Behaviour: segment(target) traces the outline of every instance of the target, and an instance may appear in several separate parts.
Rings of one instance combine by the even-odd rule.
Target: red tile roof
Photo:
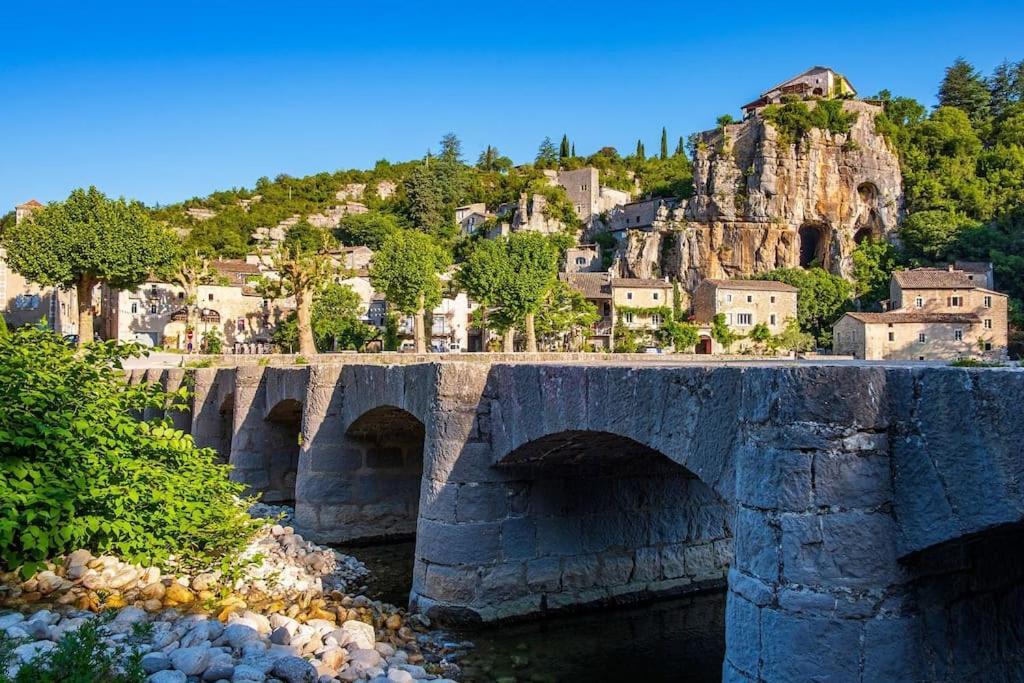
[[[795,287],[786,283],[770,280],[728,279],[706,279],[701,284],[706,283],[716,288],[762,291],[774,291],[795,292],[800,291]]]
[[[980,319],[977,315],[961,313],[937,313],[918,311],[906,311],[897,310],[880,313],[866,312],[850,312],[845,315],[854,319],[868,324],[911,323],[954,323],[973,324],[980,323]]]
[[[900,287],[906,289],[942,289],[971,288],[979,285],[978,281],[970,279],[967,273],[961,270],[951,270],[944,268],[919,268],[909,270],[895,271],[892,276]]]

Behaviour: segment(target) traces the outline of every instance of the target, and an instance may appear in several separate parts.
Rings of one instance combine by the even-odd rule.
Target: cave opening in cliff
[[[801,227],[799,231],[799,266],[807,268],[815,264],[819,265],[823,264],[825,233],[823,226],[813,224],[809,224]]]
[[[868,240],[873,239],[874,235],[874,231],[869,227],[862,227],[855,232],[854,239],[855,244],[859,245]]]

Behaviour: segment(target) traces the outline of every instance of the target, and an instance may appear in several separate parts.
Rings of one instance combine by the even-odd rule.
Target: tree
[[[667,130],[664,126],[661,133],[660,148],[660,159],[664,160],[668,159],[668,145]]]
[[[754,344],[758,351],[763,352],[769,345],[773,337],[767,325],[763,322],[759,322],[753,326],[747,336]]]
[[[888,298],[890,277],[897,264],[897,252],[895,247],[884,239],[875,240],[868,238],[855,247],[852,257],[853,264],[854,296],[859,299],[862,307],[868,307]]]
[[[986,82],[991,95],[990,107],[993,117],[1000,119],[1004,117],[1013,105],[1024,100],[1024,60],[1015,63],[1008,61],[1003,62],[995,68],[992,75]]]
[[[635,155],[637,159],[642,161],[646,159],[645,149],[642,141],[639,138],[637,141]]]
[[[712,320],[711,331],[712,338],[720,344],[727,352],[734,343],[743,337],[732,330],[728,325],[724,314],[720,313],[714,316]]]
[[[186,245],[180,251],[178,261],[171,274],[171,279],[183,289],[186,312],[186,326],[188,330],[196,330],[198,326],[199,309],[198,302],[198,289],[200,285],[211,282],[213,278],[213,272],[209,260],[199,249]]]
[[[815,341],[813,336],[801,331],[799,324],[795,319],[790,318],[786,320],[783,332],[777,335],[771,340],[770,344],[778,349],[788,350],[797,352],[804,351],[809,351],[813,349],[815,345]]]
[[[442,137],[441,142],[441,151],[439,155],[439,160],[457,164],[462,164],[462,153],[461,142],[453,132],[449,132]]]
[[[311,312],[313,299],[335,274],[336,269],[329,252],[334,243],[330,233],[312,225],[308,221],[302,220],[289,228],[284,240],[272,256],[276,277],[263,277],[260,282],[262,293],[269,298],[279,298],[294,297],[296,306],[296,321],[298,336],[298,352],[306,357],[317,353],[312,328]]]
[[[694,349],[700,338],[699,329],[696,324],[682,320],[678,320],[674,315],[666,321],[658,332],[658,337],[663,343],[670,344],[676,352],[693,353]]]
[[[425,322],[425,312],[434,308],[442,301],[440,274],[450,263],[450,254],[428,235],[405,230],[396,232],[387,237],[373,258],[370,271],[370,279],[374,288],[385,295],[389,304],[408,315],[413,315],[415,320],[414,335],[417,353],[426,353]]]
[[[570,153],[571,158],[576,158],[575,145],[576,144],[572,143]]]
[[[93,186],[86,190],[76,188],[64,202],[52,203],[34,213],[20,224],[9,228],[3,238],[9,266],[28,280],[44,285],[77,290],[80,345],[91,342],[94,336],[93,288],[102,282],[116,289],[135,289],[151,274],[169,269],[178,255],[177,242],[168,230],[152,221],[142,204],[123,199],[111,200]]]
[[[563,161],[570,156],[570,144],[567,135],[563,133],[563,137],[560,144],[559,153],[559,160]]]
[[[505,240],[485,240],[474,242],[464,261],[456,274],[456,283],[481,305],[481,324],[484,329],[492,329],[489,324],[489,309],[500,305],[502,287],[513,278]],[[510,337],[506,335],[506,352],[512,351]]]
[[[316,295],[312,309],[312,327],[317,346],[321,351],[338,350],[361,350],[367,342],[376,336],[376,330],[361,320],[362,302],[359,296],[348,284],[329,284]]]
[[[550,168],[557,164],[558,160],[558,151],[549,137],[545,137],[539,147],[535,160],[535,164],[540,168]]]
[[[399,222],[393,214],[382,211],[371,210],[361,214],[347,214],[342,217],[338,227],[335,232],[337,239],[346,246],[366,246],[373,250],[379,249],[386,237],[400,229]]]
[[[685,156],[686,149],[684,140],[683,136],[680,136],[673,156]]]
[[[852,290],[851,284],[841,277],[829,273],[819,267],[809,269],[797,268],[779,269],[757,275],[757,279],[772,280],[786,283],[798,288],[797,320],[802,331],[812,334],[820,346],[829,346],[831,342],[831,327],[848,308]]]
[[[571,351],[578,350],[584,337],[584,332],[601,319],[596,306],[585,298],[582,293],[569,286],[565,281],[555,280],[548,292],[541,307],[537,312],[535,322],[535,330],[538,337],[546,340],[548,347],[559,346]]]
[[[939,88],[938,95],[939,106],[955,107],[967,113],[973,124],[981,123],[988,117],[992,97],[985,80],[982,76],[972,65],[962,58],[957,58],[951,66],[946,69],[945,76]]]

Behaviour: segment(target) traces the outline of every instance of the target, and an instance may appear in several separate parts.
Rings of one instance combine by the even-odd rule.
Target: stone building
[[[561,279],[578,291],[590,302],[595,305],[601,318],[586,335],[586,342],[597,350],[612,350],[615,344],[615,330],[617,326],[638,334],[641,341],[651,341],[650,337],[667,321],[673,307],[673,285],[665,279],[617,278],[608,272],[568,272],[560,275]]]
[[[455,221],[463,235],[470,236],[476,233],[485,222],[494,217],[493,215],[488,212],[485,203],[480,202],[458,207],[455,210]]]
[[[648,232],[669,229],[672,211],[678,206],[679,200],[672,198],[657,197],[626,203],[615,207],[609,212],[608,229],[619,239],[623,238],[627,230],[640,230]]]
[[[580,244],[567,249],[565,255],[565,262],[563,270],[566,273],[591,272],[598,272],[603,271],[602,251],[600,245],[596,244]]]
[[[742,334],[748,334],[756,324],[765,324],[772,335],[780,334],[785,328],[788,321],[797,319],[798,288],[781,282],[754,280],[730,280],[710,279],[702,282],[695,291],[693,298],[693,320],[701,327],[697,353],[715,353],[727,351],[744,351],[753,343],[745,339],[738,340],[729,350],[724,349],[711,337],[711,325],[715,315],[724,314],[726,325]]]
[[[581,221],[588,227],[596,216],[630,200],[632,195],[628,192],[601,186],[599,169],[587,167],[583,169],[551,171],[546,172],[551,182],[564,188]]]
[[[8,266],[6,250],[0,246],[0,312],[9,328],[38,324],[41,320],[60,335],[76,334],[78,330],[78,298],[75,289],[65,290],[49,286],[42,286],[27,280]],[[44,206],[34,198],[15,207],[15,220],[18,225]]]
[[[758,109],[771,104],[778,104],[787,96],[794,96],[802,99],[817,98],[831,99],[836,98],[851,98],[856,96],[856,91],[847,79],[830,68],[821,66],[814,66],[806,71],[777,85],[761,94],[759,98],[741,107],[746,117]]]
[[[614,321],[612,305],[612,274],[607,272],[570,272],[560,273],[559,277],[571,287],[582,294],[585,299],[596,307],[598,313],[601,317],[585,335],[585,343],[597,350],[611,350]]]
[[[946,360],[964,357],[997,359],[1006,357],[1008,340],[1008,296],[987,287],[990,281],[986,270],[960,270],[951,265],[947,268],[922,268],[894,272],[890,282],[890,300],[884,303],[889,310],[879,313],[847,313],[833,326],[833,348],[835,353],[870,360]]]

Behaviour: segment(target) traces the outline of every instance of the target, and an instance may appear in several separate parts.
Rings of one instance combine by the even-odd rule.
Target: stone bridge
[[[197,440],[229,456],[236,477],[271,501],[294,501],[299,531],[317,542],[345,542],[416,534],[416,554],[410,606],[437,618],[460,621],[499,620],[567,608],[727,586],[725,681],[1017,680],[1024,669],[1024,372],[1010,370],[824,365],[757,367],[443,362],[394,366],[363,364],[194,370],[194,414],[174,416]],[[183,371],[137,372],[133,379],[180,385]]]

